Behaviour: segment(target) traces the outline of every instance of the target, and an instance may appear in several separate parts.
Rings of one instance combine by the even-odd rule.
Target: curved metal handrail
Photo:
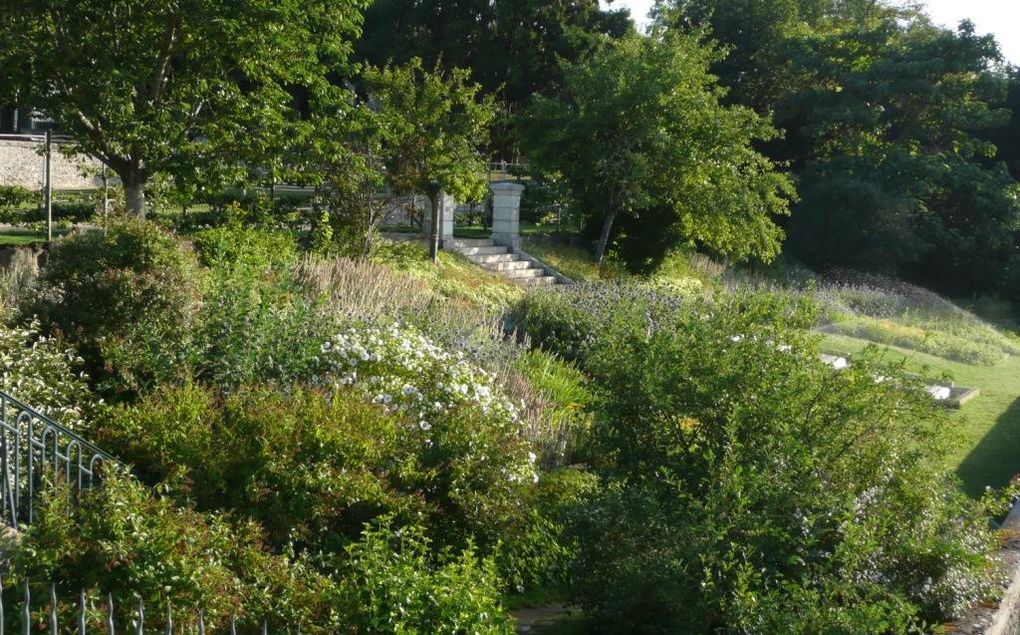
[[[72,492],[90,489],[98,484],[100,466],[104,463],[119,465],[116,459],[82,437],[4,391],[0,391],[0,514],[3,523],[17,529],[21,524],[31,524],[35,517],[35,507],[44,486],[62,478],[66,481]]]

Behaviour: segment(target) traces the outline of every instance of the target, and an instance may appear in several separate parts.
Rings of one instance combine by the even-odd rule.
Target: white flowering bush
[[[39,335],[39,322],[33,321],[28,326],[11,328],[0,326],[0,388],[22,402],[63,425],[73,429],[83,424],[85,409],[92,399],[85,373],[74,369],[81,367],[82,360],[74,351],[63,349],[55,339]]]
[[[535,466],[536,457],[524,437],[516,406],[494,385],[494,377],[467,361],[461,354],[447,351],[426,336],[409,327],[394,325],[383,327],[350,327],[334,336],[321,347],[319,383],[334,387],[337,395],[353,389],[402,420],[401,437],[413,446],[419,473],[414,486],[440,505],[434,520],[442,536],[471,536],[482,547],[493,547],[507,528],[526,522],[528,513],[527,492],[539,478]]]
[[[342,385],[361,386],[369,392],[373,401],[383,404],[388,410],[411,414],[425,431],[430,428],[435,417],[450,409],[465,405],[476,406],[484,414],[511,424],[518,420],[518,410],[495,386],[491,375],[467,361],[462,354],[449,352],[412,328],[392,325],[386,327],[348,328],[322,345],[322,359],[334,382]]]

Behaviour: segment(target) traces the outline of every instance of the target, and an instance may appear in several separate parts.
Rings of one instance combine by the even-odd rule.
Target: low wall
[[[1020,635],[1020,502],[1017,502],[1001,526],[1004,543],[997,557],[1005,575],[1004,588],[1001,599],[997,605],[985,605],[973,607],[962,619],[950,625],[950,632],[956,635]]]
[[[0,185],[17,185],[33,190],[40,190],[44,185],[45,168],[44,158],[41,153],[44,143],[31,140],[16,140],[0,139]],[[100,183],[99,171],[100,165],[97,161],[89,159],[71,159],[63,155],[58,148],[59,144],[55,143],[51,161],[51,178],[54,189],[89,189],[98,187]],[[90,169],[95,176],[82,176],[83,169]]]

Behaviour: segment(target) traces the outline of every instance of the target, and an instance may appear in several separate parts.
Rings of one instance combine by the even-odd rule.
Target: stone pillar
[[[440,242],[440,249],[450,245],[454,238],[454,215],[457,205],[454,197],[444,192],[439,192],[438,201],[440,216],[440,234],[439,238]],[[427,237],[431,236],[431,231],[432,215],[431,204],[428,197],[424,197],[425,205],[425,209],[423,215],[423,234]]]
[[[491,184],[493,213],[493,230],[492,239],[496,244],[513,248],[519,248],[521,243],[520,232],[520,202],[525,187],[521,184],[510,182],[496,182]]]

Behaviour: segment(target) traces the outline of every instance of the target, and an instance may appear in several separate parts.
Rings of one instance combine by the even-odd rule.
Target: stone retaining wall
[[[12,140],[0,139],[0,185],[17,185],[33,190],[40,190],[44,184],[44,158],[41,153],[43,143],[30,140]],[[54,190],[89,189],[99,187],[100,181],[98,174],[101,165],[95,160],[71,159],[63,155],[58,148],[59,144],[55,143],[51,163],[51,174]],[[82,173],[87,167],[97,176],[85,177]]]
[[[1003,546],[996,556],[1006,576],[1002,598],[997,605],[985,605],[973,607],[963,618],[950,625],[949,632],[959,635],[1020,635],[1020,501],[1013,508],[1001,526],[1003,534]]]

